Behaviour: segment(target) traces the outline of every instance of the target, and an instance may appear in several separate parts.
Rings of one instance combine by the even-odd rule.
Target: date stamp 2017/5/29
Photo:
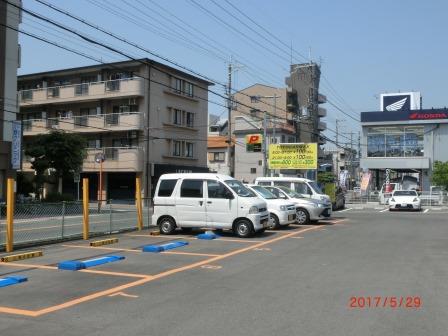
[[[351,308],[365,309],[368,308],[394,308],[415,309],[422,308],[422,299],[418,296],[354,296],[350,297],[348,307]]]

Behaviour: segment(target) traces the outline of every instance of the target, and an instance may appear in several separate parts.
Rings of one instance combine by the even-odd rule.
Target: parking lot
[[[240,239],[227,232],[213,240],[196,239],[197,233],[168,236],[151,236],[149,230],[119,234],[119,243],[91,248],[88,242],[79,240],[36,248],[44,251],[43,257],[0,264],[0,278],[15,275],[25,276],[29,281],[6,287],[0,287],[0,335],[80,335],[286,335],[295,334],[318,335],[358,335],[362,334],[389,335],[398,327],[408,335],[442,335],[447,329],[446,308],[447,272],[448,239],[444,238],[447,210],[434,210],[418,213],[390,213],[381,209],[347,209],[316,225],[300,226],[296,225],[277,231],[269,231],[248,239]],[[423,303],[422,307],[410,309],[377,308],[367,309],[348,308],[349,298],[356,295],[399,296],[420,296]],[[125,259],[77,271],[58,270],[58,263],[65,260],[88,260],[117,254]],[[184,240],[188,245],[159,253],[142,252],[142,247],[151,244],[163,244]]]

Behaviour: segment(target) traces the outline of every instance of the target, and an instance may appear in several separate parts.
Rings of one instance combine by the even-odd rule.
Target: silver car
[[[324,217],[323,214],[327,209],[328,205],[322,201],[317,200],[308,198],[286,187],[280,186],[263,186],[270,191],[275,195],[280,198],[294,202],[296,205],[297,220],[296,220],[298,224],[306,224],[310,222],[317,222],[320,218]]]

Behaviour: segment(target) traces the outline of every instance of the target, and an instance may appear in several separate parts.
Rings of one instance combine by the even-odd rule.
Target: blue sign
[[[21,149],[22,131],[21,122],[19,121],[16,121],[12,122],[12,155],[11,159],[12,169],[13,169],[17,170],[21,168]]]

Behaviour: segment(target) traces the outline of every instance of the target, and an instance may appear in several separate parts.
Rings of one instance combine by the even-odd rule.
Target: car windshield
[[[395,191],[393,194],[394,198],[396,196],[416,196],[418,195],[416,191],[412,190],[406,191],[407,190],[403,190],[401,191]]]
[[[236,180],[228,180],[224,181],[233,191],[237,193],[238,196],[243,197],[256,197],[257,195],[251,190],[243,185],[240,181]]]
[[[279,197],[276,197],[273,193],[266,189],[260,186],[252,186],[252,187],[259,195],[265,199],[276,199]]]
[[[323,193],[319,186],[318,186],[316,182],[312,181],[310,182],[308,182],[309,186],[318,194],[323,194]]]
[[[304,198],[304,196],[302,194],[298,193],[291,189],[286,187],[282,187],[280,186],[276,188],[278,188],[288,195],[289,197],[294,198]]]

